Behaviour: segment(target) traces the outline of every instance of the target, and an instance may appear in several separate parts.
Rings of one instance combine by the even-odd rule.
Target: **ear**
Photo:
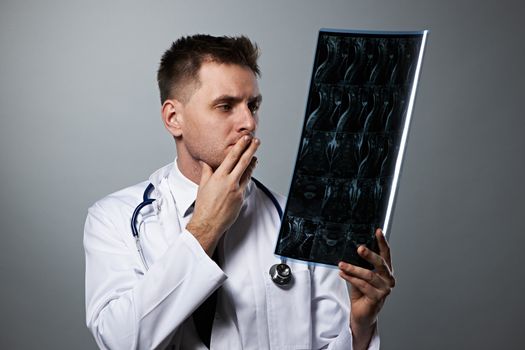
[[[183,104],[177,100],[173,99],[167,99],[163,104],[161,108],[161,115],[165,126],[168,131],[176,138],[182,136],[182,127],[183,123],[182,120]]]

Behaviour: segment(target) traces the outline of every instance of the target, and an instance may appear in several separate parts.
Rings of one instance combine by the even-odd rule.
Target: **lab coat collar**
[[[171,163],[157,170],[149,177],[149,181],[154,187],[154,192],[152,197],[158,199],[160,199],[162,196],[160,189],[161,182],[167,178],[170,172],[173,167],[173,163]]]
[[[178,166],[176,158],[174,164],[168,176],[169,186],[176,204],[178,212],[184,217],[188,215],[192,212],[192,208],[196,198],[197,197],[198,185],[193,182],[183,175]]]
[[[183,175],[178,168],[176,158],[175,161],[157,170],[149,177],[149,181],[154,187],[153,198],[157,199],[157,204],[156,208],[160,208],[162,204],[164,195],[165,196],[169,194],[162,190],[166,187],[160,184],[168,179],[170,190],[177,207],[177,209],[181,214],[185,216],[190,213],[189,209],[195,201],[198,189],[198,185],[194,183]],[[255,185],[251,180],[246,189],[245,198],[246,198],[252,194]]]

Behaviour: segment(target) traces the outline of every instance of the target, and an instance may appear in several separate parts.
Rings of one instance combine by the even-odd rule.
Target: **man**
[[[258,121],[258,110],[262,99],[258,87],[258,49],[245,37],[230,38],[198,35],[178,39],[162,57],[158,77],[162,105],[161,114],[166,128],[175,139],[177,150],[175,162],[155,172],[149,180],[115,193],[96,203],[90,208],[85,227],[87,324],[100,348],[117,349],[141,348],[211,349],[311,349],[315,348],[354,349],[378,348],[379,342],[376,331],[377,316],[394,283],[391,268],[389,248],[380,230],[376,232],[380,249],[380,256],[361,246],[357,252],[376,267],[370,271],[341,262],[338,274],[332,269],[290,261],[294,282],[284,288],[273,282],[268,275],[268,268],[279,261],[273,254],[280,222],[272,198],[275,194],[250,179],[257,162],[254,155],[261,142],[255,136]],[[139,254],[129,223],[139,231]],[[155,200],[152,204],[135,209],[150,197]],[[344,280],[353,284],[349,299]],[[278,205],[284,205],[284,197],[278,196]],[[154,189],[149,194],[150,183]]]

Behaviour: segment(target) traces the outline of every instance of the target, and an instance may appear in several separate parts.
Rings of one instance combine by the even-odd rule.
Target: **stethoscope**
[[[150,183],[146,188],[143,194],[143,200],[135,209],[131,218],[131,228],[132,234],[135,240],[137,250],[140,256],[142,262],[146,270],[150,269],[145,258],[141,243],[140,242],[139,233],[136,224],[137,218],[140,211],[144,207],[153,203],[156,199],[150,198],[150,196],[154,189],[154,185]],[[277,264],[272,265],[269,271],[270,276],[273,282],[283,286],[288,284],[292,281],[293,275],[290,266],[286,262],[285,258],[281,257],[281,262]],[[282,218],[283,214],[282,208],[275,197],[267,187],[253,177],[252,180],[260,190],[262,190],[270,199],[274,205],[278,213],[280,218]]]

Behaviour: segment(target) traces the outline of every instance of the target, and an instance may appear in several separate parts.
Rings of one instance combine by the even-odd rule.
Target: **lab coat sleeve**
[[[352,343],[353,341],[352,335],[350,327],[345,327],[340,333],[336,339],[330,343],[327,349],[330,350],[342,349],[349,350],[353,349]],[[380,350],[380,340],[376,326],[370,342],[368,348],[370,350]]]
[[[144,273],[137,251],[129,244],[130,240],[123,235],[131,235],[128,227],[123,227],[124,219],[119,225],[118,221],[109,218],[119,217],[118,208],[105,208],[103,203],[96,203],[89,211],[85,226],[84,243],[86,258],[86,316],[87,324],[100,348],[105,349],[153,349],[171,336],[200,303],[225,281],[226,277],[220,268],[205,253],[192,234],[184,230],[161,257]]]
[[[314,276],[312,284],[312,302],[313,346],[314,349],[346,350],[353,349],[352,342],[352,334],[349,326],[350,304],[348,290],[345,283],[338,275],[335,269],[318,266],[314,266]],[[379,350],[380,342],[376,327],[368,348],[370,350]]]

